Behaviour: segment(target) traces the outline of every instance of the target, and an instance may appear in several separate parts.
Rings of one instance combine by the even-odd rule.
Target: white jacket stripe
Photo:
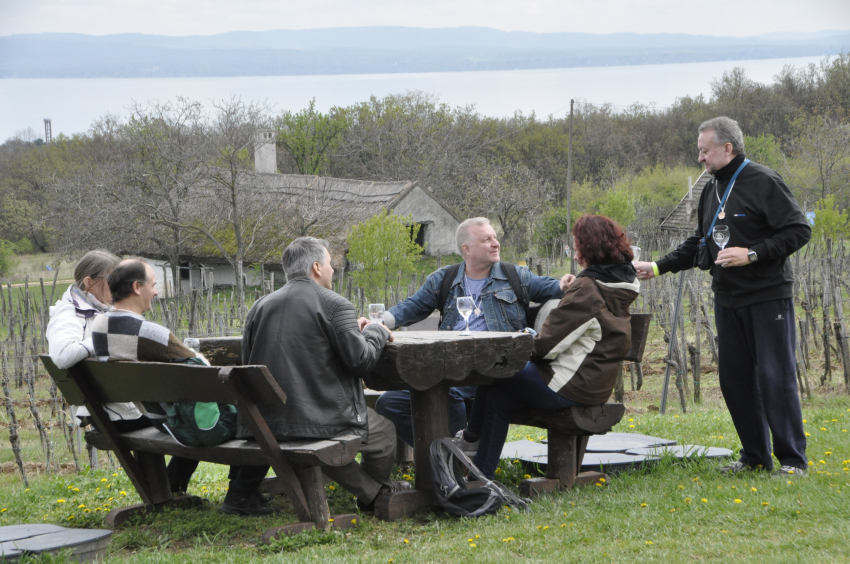
[[[569,334],[548,353],[545,358],[552,361],[550,365],[554,373],[552,378],[548,385],[551,390],[558,392],[572,378],[585,359],[588,353],[594,349],[596,343],[601,340],[602,333],[599,321],[594,317]]]

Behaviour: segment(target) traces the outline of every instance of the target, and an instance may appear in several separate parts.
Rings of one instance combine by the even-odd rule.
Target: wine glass
[[[457,307],[459,312],[463,317],[466,323],[466,329],[460,335],[471,335],[469,328],[469,317],[474,309],[474,301],[472,297],[467,296],[457,297]]]
[[[636,246],[631,246],[631,249],[633,253],[633,262],[636,262],[640,260],[641,253],[642,249],[640,247]]]
[[[372,322],[379,323],[383,323],[383,317],[385,310],[385,305],[382,303],[377,303],[373,304],[368,304],[368,311],[369,317]]]
[[[729,241],[730,235],[729,227],[725,225],[716,225],[713,230],[712,236],[714,241],[718,246],[722,251],[726,245]]]
[[[183,342],[186,347],[192,350],[197,353],[200,347],[200,343],[199,339],[195,338],[186,338]]]

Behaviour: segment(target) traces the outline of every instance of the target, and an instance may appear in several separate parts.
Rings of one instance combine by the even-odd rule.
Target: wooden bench
[[[198,505],[203,501],[194,495],[172,496],[166,472],[165,454],[227,465],[270,465],[277,476],[270,489],[275,493],[286,493],[301,523],[268,529],[263,537],[266,542],[281,534],[291,534],[312,529],[348,528],[356,522],[357,514],[331,516],[326,499],[321,465],[342,466],[354,460],[360,445],[360,437],[353,435],[327,440],[277,441],[257,408],[259,404],[286,403],[286,397],[265,366],[215,367],[160,363],[83,361],[66,370],[58,369],[47,354],[40,358],[69,404],[86,406],[99,432],[86,432],[86,441],[98,449],[113,451],[142,500],[142,504],[113,509],[106,518],[106,526],[115,527],[137,514],[176,505]],[[232,440],[213,447],[189,447],[181,445],[168,434],[151,427],[121,434],[111,421],[103,407],[103,403],[131,401],[166,402],[221,402],[235,405],[240,417],[252,430],[255,440]]]
[[[597,471],[579,472],[590,435],[607,433],[621,420],[626,410],[622,403],[609,403],[598,406],[580,407],[549,411],[534,409],[522,410],[512,413],[511,424],[530,426],[548,429],[548,459],[546,477],[536,477],[520,482],[520,492],[530,498],[538,494],[571,488],[575,485],[587,485],[601,482],[610,478],[605,474]],[[619,371],[621,377],[624,362],[641,362],[647,339],[652,314],[631,314],[632,345],[629,352],[621,361]]]

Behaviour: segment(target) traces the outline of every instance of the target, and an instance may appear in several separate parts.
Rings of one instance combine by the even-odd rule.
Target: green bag
[[[212,446],[220,444],[235,437],[237,422],[237,412],[235,406],[225,403],[203,402],[180,402],[171,404],[161,404],[166,413],[166,421],[163,425],[164,429],[183,445],[190,446]],[[176,359],[173,361],[188,364],[206,365],[199,358],[188,358],[186,359]]]
[[[165,405],[167,419],[163,427],[180,443],[187,446],[212,446],[220,444],[235,437],[237,414],[236,409],[233,405],[225,403],[201,402],[181,402]]]

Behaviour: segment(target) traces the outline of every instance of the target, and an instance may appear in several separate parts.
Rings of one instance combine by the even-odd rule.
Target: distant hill
[[[400,27],[361,27],[257,32],[233,32],[208,36],[170,36],[131,34],[99,36],[53,33],[0,36],[0,78],[173,77],[388,73],[500,70],[677,63],[831,55],[850,50],[850,31],[834,31],[764,35],[744,38],[700,35],[619,33],[607,34],[505,32],[489,28],[471,27],[433,29]]]

